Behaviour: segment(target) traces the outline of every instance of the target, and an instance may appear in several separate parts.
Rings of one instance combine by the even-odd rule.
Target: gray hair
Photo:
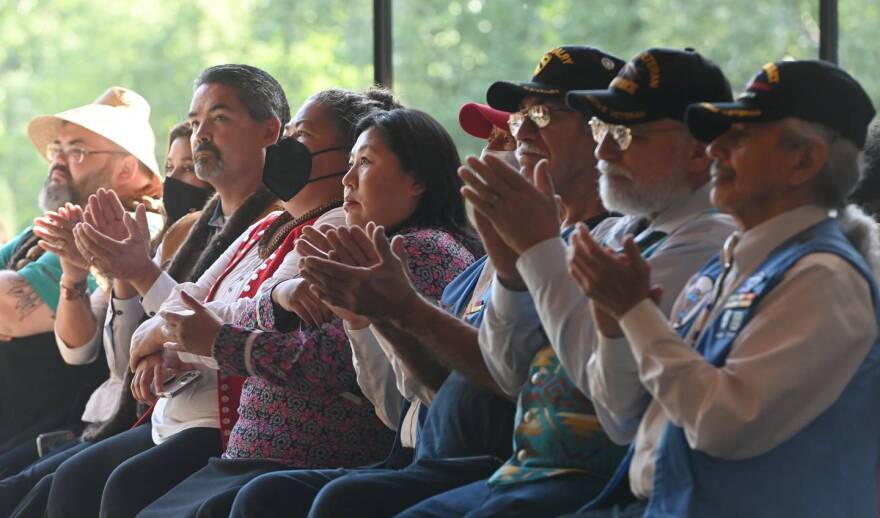
[[[801,145],[809,140],[819,138],[828,145],[828,157],[815,177],[814,188],[819,203],[829,209],[840,209],[846,205],[848,195],[852,192],[859,180],[862,163],[861,153],[858,147],[848,139],[841,136],[838,131],[819,123],[809,122],[799,119],[788,119],[785,133],[780,140],[780,144],[787,147],[795,147]]]
[[[862,153],[854,143],[840,135],[837,131],[818,123],[809,122],[798,119],[791,119],[780,142],[784,146],[797,146],[810,139],[821,138],[828,146],[828,158],[816,175],[815,188],[819,203],[832,211],[837,218],[846,237],[864,258],[876,277],[880,274],[880,225],[860,207],[854,204],[847,204],[847,198],[860,179],[860,173],[864,165]]]

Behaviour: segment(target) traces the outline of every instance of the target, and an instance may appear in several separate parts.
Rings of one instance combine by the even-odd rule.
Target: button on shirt
[[[606,411],[602,424],[620,437],[629,436],[636,427],[635,454],[629,472],[631,489],[638,498],[651,498],[656,447],[668,420],[683,428],[690,447],[720,458],[741,459],[761,455],[792,437],[836,401],[867,354],[877,332],[870,291],[863,277],[845,260],[833,254],[815,253],[802,258],[785,275],[782,282],[764,298],[756,314],[736,338],[724,367],[716,369],[674,332],[665,316],[651,302],[643,301],[622,318],[620,324],[627,338],[612,340],[601,337],[589,371],[607,374],[591,378],[595,403]],[[733,255],[733,267],[725,279],[720,301],[737,288],[778,245],[827,217],[826,209],[808,205],[781,215],[744,233]],[[719,301],[708,316],[710,322],[723,305]],[[673,314],[686,302],[679,296]],[[633,384],[634,375],[642,384]]]

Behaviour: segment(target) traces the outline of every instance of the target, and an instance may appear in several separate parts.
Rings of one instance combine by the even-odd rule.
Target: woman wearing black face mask
[[[163,187],[163,204],[166,215],[165,228],[169,227],[183,216],[193,211],[201,209],[207,200],[213,192],[211,185],[197,178],[195,174],[190,139],[192,129],[187,121],[174,126],[169,133],[169,145],[165,163],[165,179]]]
[[[369,114],[397,106],[390,93],[378,89],[360,93],[334,89],[321,92],[307,99],[290,122],[290,141],[268,151],[263,183],[283,200],[284,211],[271,214],[248,230],[205,274],[247,270],[246,282],[234,303],[200,303],[193,299],[205,300],[197,282],[177,303],[165,304],[158,320],[164,319],[166,341],[176,343],[183,361],[209,364],[213,360],[218,368],[221,436],[229,442],[222,459],[212,459],[208,466],[198,471],[140,512],[138,516],[226,516],[237,488],[260,473],[298,466],[358,466],[381,460],[393,438],[359,390],[355,378],[348,341],[339,318],[317,324],[273,306],[272,288],[283,280],[297,276],[297,257],[292,246],[304,227],[311,224],[344,224],[342,176],[346,171],[357,121]],[[271,372],[256,376],[248,350],[265,349],[278,357]],[[283,330],[285,339],[259,345],[247,337],[262,330]],[[132,358],[139,356],[140,343],[152,347],[147,323],[136,333]],[[306,305],[311,292],[301,289],[299,299]],[[238,380],[226,382],[233,375]]]

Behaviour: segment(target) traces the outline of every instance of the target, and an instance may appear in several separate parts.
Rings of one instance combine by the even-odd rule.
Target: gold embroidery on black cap
[[[655,57],[649,53],[645,52],[640,54],[639,58],[645,65],[648,70],[650,79],[649,80],[649,88],[660,88],[660,81],[661,77],[659,64],[657,62]]]
[[[639,85],[633,81],[619,76],[614,78],[610,84],[610,88],[617,88],[626,92],[631,95],[635,95],[635,94],[638,89]]]
[[[776,64],[771,62],[764,65],[762,67],[768,78],[768,81],[772,84],[778,83],[780,79],[779,76],[779,72]]]
[[[561,90],[553,88],[538,88],[525,85],[522,85],[521,88],[526,91],[533,93],[544,95],[561,95]]]
[[[536,76],[549,64],[554,56],[558,58],[564,64],[570,65],[575,63],[574,62],[569,53],[565,50],[561,48],[554,48],[547,52],[542,58],[534,71],[533,75]]]

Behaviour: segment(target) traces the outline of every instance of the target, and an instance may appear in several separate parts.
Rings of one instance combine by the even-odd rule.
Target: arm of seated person
[[[62,296],[59,302],[57,318],[54,326],[56,340],[61,356],[67,364],[80,365],[90,363],[96,358],[103,339],[103,334],[98,323],[101,319],[106,319],[108,310],[108,296],[104,291],[99,289],[89,297],[87,293],[70,299]],[[70,283],[62,277],[62,282],[65,286]]]
[[[435,391],[439,389],[450,370],[457,370],[473,382],[499,394],[503,393],[489,372],[479,347],[477,329],[419,296],[412,299],[407,313],[386,321],[374,323],[374,327],[379,331],[401,360],[420,382]]]
[[[52,331],[54,326],[54,314],[52,310],[23,276],[16,272],[9,270],[0,271],[0,327],[0,335],[11,338],[28,336]]]

